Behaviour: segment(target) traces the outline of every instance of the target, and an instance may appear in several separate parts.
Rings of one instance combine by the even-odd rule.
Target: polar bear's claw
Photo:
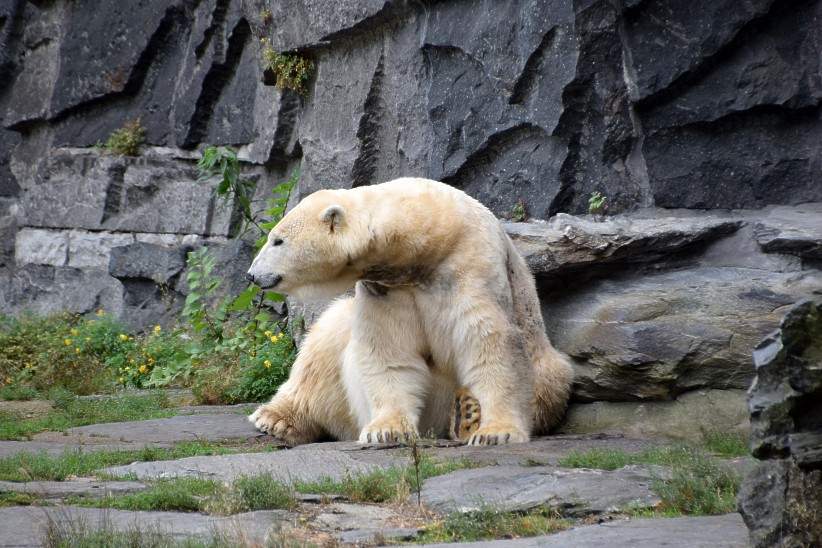
[[[477,446],[482,445],[499,445],[511,443],[520,443],[528,441],[528,435],[520,429],[510,426],[507,427],[502,425],[496,426],[492,423],[488,425],[481,427],[473,433],[467,441],[467,445]]]
[[[398,418],[378,419],[374,420],[364,428],[360,434],[358,442],[362,443],[407,443],[419,435],[406,419]]]

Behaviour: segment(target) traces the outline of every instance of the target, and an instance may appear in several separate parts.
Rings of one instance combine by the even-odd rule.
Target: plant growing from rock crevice
[[[594,191],[590,196],[588,203],[588,213],[597,216],[603,216],[607,209],[607,197],[602,194],[598,191]]]
[[[138,156],[140,152],[140,147],[145,143],[145,130],[142,126],[139,118],[124,123],[122,128],[114,131],[109,137],[106,142],[101,145],[104,150],[120,155],[131,156]]]
[[[307,86],[314,68],[314,63],[310,60],[297,54],[276,52],[271,45],[270,41],[263,37],[260,41],[263,68],[272,72],[276,78],[275,83],[276,87],[281,90],[292,90],[301,95],[305,95],[307,91]]]

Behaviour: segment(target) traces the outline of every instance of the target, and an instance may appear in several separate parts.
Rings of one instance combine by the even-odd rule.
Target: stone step
[[[428,508],[442,514],[477,511],[487,507],[502,511],[526,511],[537,507],[548,506],[567,516],[581,517],[585,515],[620,511],[633,508],[651,508],[662,502],[651,489],[651,483],[656,478],[664,479],[670,475],[668,469],[656,466],[630,466],[613,471],[586,469],[573,469],[543,466],[530,467],[500,466],[461,470],[426,480],[422,490],[422,502]]]
[[[134,481],[100,481],[90,478],[80,478],[75,480],[65,481],[42,481],[20,482],[0,481],[0,492],[7,492],[28,493],[44,499],[59,499],[71,496],[102,497],[112,495],[118,495],[136,492],[147,488],[146,484]]]
[[[576,528],[546,536],[509,540],[500,540],[466,543],[459,543],[459,547],[482,548],[502,547],[519,548],[541,547],[546,548],[603,548],[658,548],[663,546],[667,548],[744,548],[749,546],[748,532],[741,517],[737,513],[717,516],[624,520]],[[424,546],[435,547],[458,546],[456,544],[437,544]]]

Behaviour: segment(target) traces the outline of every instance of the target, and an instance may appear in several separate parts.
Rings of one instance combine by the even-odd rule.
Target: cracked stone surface
[[[566,515],[576,516],[636,508],[652,508],[661,501],[650,489],[652,479],[665,477],[664,468],[642,466],[628,466],[614,471],[544,467],[495,466],[483,468],[460,470],[426,480],[422,490],[422,501],[428,507],[441,513],[477,511],[487,506],[507,511],[524,511],[540,506],[547,506],[555,509]]]
[[[406,466],[409,462],[409,449],[397,446],[366,446],[353,442],[329,442],[299,446],[295,448],[267,453],[190,457],[173,461],[140,462],[129,465],[105,468],[104,472],[115,475],[133,474],[141,480],[155,478],[200,475],[226,480],[242,475],[268,472],[285,481],[296,480],[312,481],[324,478],[340,479],[349,473],[365,472],[390,466]],[[595,448],[624,450],[628,452],[638,452],[652,446],[654,442],[613,436],[572,436],[541,437],[528,443],[505,446],[479,447],[453,446],[446,441],[444,446],[422,447],[431,458],[444,460],[463,459],[487,465],[519,465],[531,462],[550,464],[574,450],[581,451]]]
[[[214,441],[254,438],[261,435],[246,418],[246,416],[238,413],[224,414],[180,415],[168,418],[139,421],[100,424],[71,428],[67,430],[68,434],[92,438],[106,438],[123,442],[140,443],[166,443],[197,440]]]
[[[0,492],[9,492],[28,493],[44,499],[58,499],[76,495],[96,498],[114,495],[118,495],[136,492],[143,490],[147,487],[144,483],[133,481],[100,481],[90,478],[81,478],[68,481],[38,481],[20,482],[0,481]]]

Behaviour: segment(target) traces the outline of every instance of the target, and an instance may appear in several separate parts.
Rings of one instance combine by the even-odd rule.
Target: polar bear
[[[552,347],[546,336],[533,277],[496,218],[487,208],[460,190],[432,180],[404,178],[377,185],[344,190],[321,190],[305,198],[275,226],[247,274],[257,285],[302,299],[327,298],[355,287],[354,297],[337,301],[322,315],[305,341],[290,376],[269,404],[260,407],[250,418],[258,427],[298,444],[328,436],[370,442],[400,441],[421,432],[446,432],[456,391],[464,387],[480,404],[480,425],[466,441],[471,445],[527,442],[532,432],[544,432],[560,419],[567,403],[572,375],[568,360]]]

